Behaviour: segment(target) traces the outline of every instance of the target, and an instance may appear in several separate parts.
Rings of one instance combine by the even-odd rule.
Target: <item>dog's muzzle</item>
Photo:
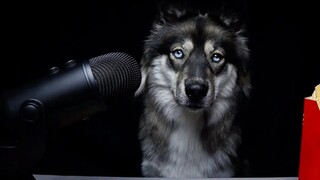
[[[206,95],[207,95],[208,91],[208,87],[207,83],[206,83],[202,81],[186,81],[185,84],[185,90],[186,94],[189,99],[191,103],[194,108],[200,108],[202,107],[197,107],[198,104],[201,104],[201,102]]]

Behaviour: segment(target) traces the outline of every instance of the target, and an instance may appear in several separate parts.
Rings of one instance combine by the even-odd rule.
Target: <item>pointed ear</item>
[[[186,14],[186,11],[184,9],[180,9],[170,6],[172,7],[170,7],[164,11],[161,11],[160,14],[159,19],[164,25],[167,22],[171,22],[176,20],[180,18],[181,17]]]
[[[224,23],[227,26],[232,29],[233,29],[234,32],[244,31],[245,29],[245,23],[248,19],[247,20],[248,13],[247,15],[248,8],[246,3],[241,4],[233,3],[226,3],[220,7],[220,18]]]
[[[176,21],[186,15],[189,10],[188,9],[186,4],[177,4],[172,3],[168,4],[163,4],[159,5],[158,10],[159,13],[156,21],[156,24],[161,25],[163,25],[167,23]]]
[[[248,16],[247,11],[247,7],[246,3],[242,4],[227,1],[225,2],[221,2],[221,4],[216,6],[212,9],[208,11],[208,16],[214,20],[215,20],[221,23],[227,27],[234,32],[243,31],[244,28],[245,30],[245,23],[243,22],[246,22]]]
[[[244,31],[245,28],[244,20],[240,18],[240,15],[234,12],[222,12],[220,16],[221,21],[228,27],[232,29],[235,32]]]

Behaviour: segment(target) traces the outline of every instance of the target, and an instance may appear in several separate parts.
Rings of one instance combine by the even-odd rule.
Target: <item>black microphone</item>
[[[5,131],[14,132],[20,121],[35,123],[46,119],[47,127],[62,127],[74,122],[88,117],[96,113],[104,111],[113,103],[132,97],[139,86],[141,81],[141,73],[139,65],[130,55],[120,52],[114,53],[110,53],[79,62],[72,60],[68,61],[63,68],[54,67],[50,69],[50,75],[27,85],[7,92],[2,93],[2,98],[0,102],[0,109],[2,115],[0,124]]]

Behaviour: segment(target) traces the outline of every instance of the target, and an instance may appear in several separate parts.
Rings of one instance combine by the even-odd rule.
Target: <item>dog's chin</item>
[[[184,106],[192,110],[193,111],[195,111],[203,109],[204,107],[201,105],[199,104],[189,103]]]
[[[203,112],[205,108],[201,107],[196,106],[198,107],[192,106],[185,106],[186,108],[185,109],[190,112],[195,113],[199,113]]]
[[[207,107],[205,106],[201,103],[184,102],[180,102],[178,101],[176,102],[186,110],[188,111],[198,113],[196,112],[201,112]]]

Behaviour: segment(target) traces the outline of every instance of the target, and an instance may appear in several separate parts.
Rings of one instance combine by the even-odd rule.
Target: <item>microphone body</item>
[[[70,61],[71,67],[67,67],[58,71],[53,69],[52,73],[48,76],[25,86],[4,94],[4,108],[0,108],[6,111],[4,120],[11,121],[21,120],[33,122],[42,119],[46,119],[49,127],[54,127],[63,126],[72,122],[86,117],[87,116],[106,109],[106,105],[98,91],[97,86],[88,61],[84,61],[80,62]]]
[[[100,56],[84,61],[77,62],[72,60],[67,62],[63,68],[52,68],[50,75],[46,77],[25,86],[13,90],[9,92],[3,92],[0,101],[0,108],[1,114],[0,125],[2,132],[0,135],[6,134],[15,139],[21,121],[27,122],[35,124],[39,121],[45,120],[47,128],[57,128],[65,126],[73,122],[87,118],[91,115],[105,110],[112,103],[119,101],[124,98],[128,98],[133,96],[141,81],[141,74],[139,66],[135,60],[129,55],[122,53],[111,53]]]
[[[0,94],[0,167],[1,175],[17,176],[18,177],[27,175],[32,172],[32,169],[45,153],[46,146],[47,132],[70,124],[88,117],[96,113],[103,111],[114,102],[119,102],[125,98],[133,97],[135,92],[139,86],[141,81],[141,73],[139,65],[131,56],[124,53],[110,53],[101,56],[78,62],[72,60],[67,62],[63,68],[59,68],[55,67],[50,69],[50,75],[38,80],[20,87]]]

